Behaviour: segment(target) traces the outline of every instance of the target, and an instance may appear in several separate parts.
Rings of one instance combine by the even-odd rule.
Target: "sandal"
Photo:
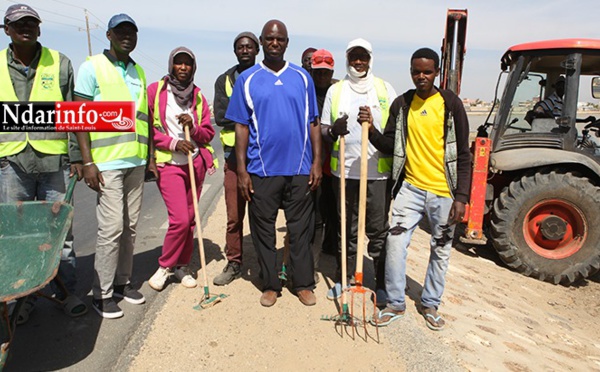
[[[445,323],[444,319],[437,313],[437,309],[433,307],[422,307],[421,312],[426,322],[427,327],[432,330],[436,331],[440,331],[444,329]]]
[[[67,315],[73,318],[81,316],[87,313],[88,309],[85,303],[82,302],[77,296],[73,295],[68,295],[62,302],[63,311]]]
[[[370,322],[373,326],[380,327],[386,326],[398,319],[403,318],[405,314],[405,310],[400,311],[396,310],[387,307],[377,313],[377,319],[371,319]]]

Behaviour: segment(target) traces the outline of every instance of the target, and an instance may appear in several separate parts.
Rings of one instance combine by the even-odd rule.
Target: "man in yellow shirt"
[[[407,248],[414,230],[424,215],[428,216],[432,233],[429,262],[422,293],[420,311],[431,330],[442,330],[445,322],[437,312],[445,286],[445,276],[448,266],[455,225],[462,220],[468,200],[470,181],[469,125],[462,102],[453,92],[436,88],[433,83],[439,72],[439,57],[436,52],[428,48],[416,50],[411,59],[411,76],[416,89],[408,91],[394,100],[390,108],[389,119],[383,134],[372,128],[369,138],[375,147],[384,154],[394,154],[392,175],[395,195],[389,233],[387,239],[387,258],[385,271],[388,299],[386,308],[380,311],[374,323],[378,326],[384,326],[403,316],[406,309],[405,296]],[[361,121],[369,120],[371,114],[366,109],[361,114]]]

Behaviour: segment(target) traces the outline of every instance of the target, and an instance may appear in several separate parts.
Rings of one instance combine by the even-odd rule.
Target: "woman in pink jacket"
[[[171,52],[169,58],[169,74],[159,81],[151,84],[148,88],[149,116],[153,126],[153,136],[158,174],[157,184],[168,210],[169,226],[164,241],[157,271],[149,280],[149,285],[156,290],[162,290],[168,278],[173,275],[186,287],[191,288],[196,287],[197,283],[188,267],[193,251],[194,210],[192,197],[199,198],[206,172],[214,166],[209,144],[215,133],[210,121],[210,113],[207,101],[193,81],[196,65],[195,57],[192,51],[184,47],[178,47]],[[197,190],[197,195],[192,195],[187,153],[192,152]],[[186,126],[190,129],[191,141],[185,141],[184,130]]]

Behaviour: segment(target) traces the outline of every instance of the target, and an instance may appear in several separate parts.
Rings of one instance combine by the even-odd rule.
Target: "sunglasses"
[[[31,27],[29,28],[36,27],[39,25],[39,21],[32,19],[29,19],[25,20],[20,20],[8,23],[8,27],[9,26],[16,28]]]
[[[314,56],[313,54],[312,63],[315,64],[325,63],[329,65],[333,65],[334,61],[332,57],[328,56]]]

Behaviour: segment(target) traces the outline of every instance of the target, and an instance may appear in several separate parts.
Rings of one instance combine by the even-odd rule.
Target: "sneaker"
[[[240,264],[236,262],[228,262],[224,269],[222,273],[216,276],[213,281],[213,285],[222,286],[226,285],[230,283],[234,280],[241,277],[241,271]]]
[[[337,299],[341,297],[341,283],[337,282],[339,283],[335,283],[333,287],[329,289],[326,295],[326,298],[329,300],[333,300]]]
[[[192,275],[191,271],[190,270],[187,266],[183,266],[178,268],[174,271],[174,276],[178,279],[183,286],[187,288],[194,288],[197,286],[197,282]]]
[[[164,287],[167,280],[174,273],[168,268],[159,267],[155,274],[147,281],[150,287],[157,291],[161,291]]]
[[[112,298],[106,299],[92,299],[92,306],[101,317],[109,319],[114,319],[122,317],[124,314],[120,307],[116,304]]]
[[[329,300],[335,300],[340,298],[342,293],[342,287],[341,283],[337,282],[333,287],[329,289],[325,297]],[[350,288],[350,285],[346,286]]]
[[[131,283],[128,283],[124,285],[114,285],[113,290],[113,296],[117,298],[124,298],[128,302],[134,304],[143,304],[145,301],[144,295],[132,287]]]

